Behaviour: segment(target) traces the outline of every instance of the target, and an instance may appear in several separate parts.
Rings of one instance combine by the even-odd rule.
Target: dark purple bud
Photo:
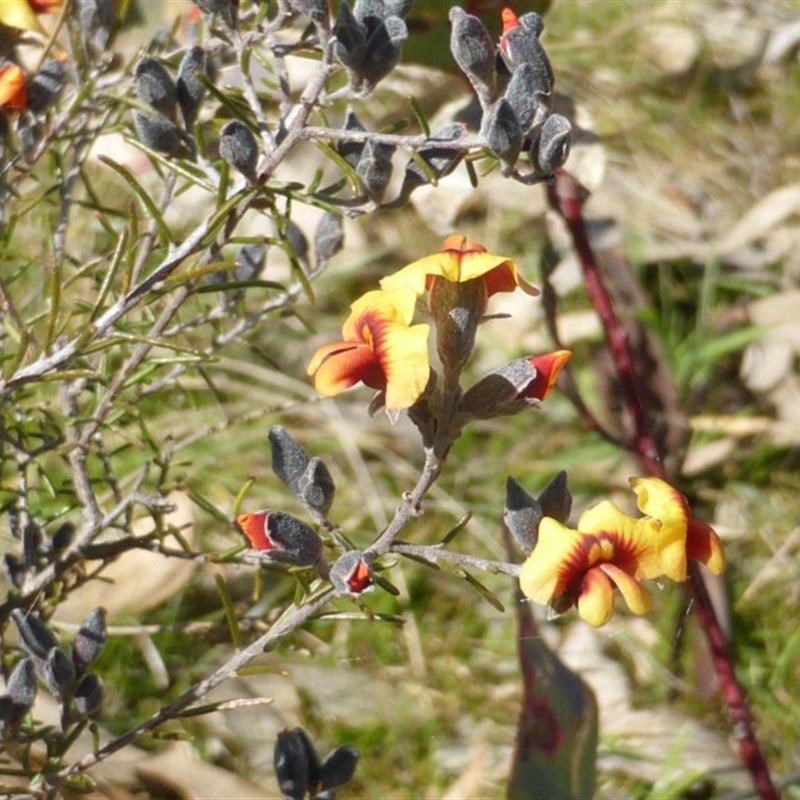
[[[329,470],[320,458],[314,457],[309,462],[299,481],[299,496],[303,503],[319,521],[324,521],[333,503],[335,495],[335,485]]]
[[[82,624],[73,642],[72,660],[79,675],[84,673],[89,666],[95,662],[104,649],[107,639],[107,633],[106,610],[100,606],[91,611]]]
[[[357,174],[361,181],[367,195],[376,203],[380,203],[384,197],[392,172],[392,165],[391,156],[394,151],[392,147],[368,141],[365,146],[356,168]]]
[[[248,126],[238,120],[233,120],[222,127],[219,148],[220,156],[230,165],[241,173],[251,182],[255,182],[257,178],[256,169],[259,156],[259,151],[257,141]]]
[[[373,589],[374,583],[371,567],[362,552],[357,550],[352,550],[344,553],[333,565],[330,570],[329,579],[338,594],[350,596],[358,596]]]
[[[97,712],[102,704],[104,697],[104,693],[102,681],[93,673],[86,673],[80,681],[75,691],[73,699],[73,705],[75,710],[80,718],[86,718]]]
[[[23,658],[16,664],[9,677],[6,686],[6,693],[15,705],[26,709],[30,708],[35,699],[37,691],[34,662],[31,658]]]
[[[323,789],[334,789],[348,783],[354,775],[359,757],[357,750],[351,746],[345,745],[334,750],[326,757],[320,768],[320,776]]]
[[[481,132],[488,146],[492,151],[503,163],[511,166],[515,164],[520,152],[523,140],[523,133],[514,111],[509,102],[505,98],[501,99],[488,109],[483,118]]]
[[[384,18],[395,16],[404,19],[406,18],[413,4],[413,0],[384,0]]]
[[[457,149],[445,148],[436,145],[435,142],[448,141],[455,141],[463,137],[466,133],[465,125],[459,123],[452,123],[428,139],[429,144],[422,145],[416,154],[429,168],[429,175],[414,158],[409,159],[406,165],[404,178],[399,197],[395,204],[401,205],[407,202],[412,192],[421,186],[430,183],[432,178],[437,180],[448,175],[453,171],[463,158],[463,152]]]
[[[342,249],[344,241],[344,226],[342,216],[331,212],[326,212],[321,218],[314,235],[314,247],[318,265],[325,264],[337,253]]]
[[[403,43],[408,37],[408,30],[405,22],[399,17],[388,17],[376,27],[367,40],[363,66],[363,77],[367,90],[374,88],[399,62]]]
[[[560,471],[548,484],[539,496],[538,501],[544,516],[551,517],[565,525],[570,515],[572,504],[572,496],[568,486],[568,477],[566,471]]]
[[[181,62],[178,72],[176,89],[177,97],[182,113],[185,127],[190,131],[195,121],[201,104],[206,92],[206,87],[197,76],[199,74],[208,76],[208,68],[207,57],[204,49],[196,45],[187,50]]]
[[[160,115],[153,115],[135,111],[134,118],[137,139],[148,148],[167,155],[194,159],[194,149],[191,141],[186,134],[165,117]]]
[[[267,249],[266,245],[262,244],[246,244],[241,247],[234,272],[235,279],[239,281],[248,282],[258,278],[265,266]]]
[[[74,537],[75,531],[75,527],[73,523],[69,522],[65,522],[55,531],[52,537],[52,548],[57,551],[65,550],[71,543]]]
[[[537,542],[539,524],[544,515],[543,510],[537,500],[526,492],[513,477],[508,477],[506,487],[506,500],[503,517],[504,524],[526,556],[532,552]]]
[[[451,23],[450,49],[458,66],[472,84],[483,104],[491,101],[495,85],[495,70],[496,56],[495,45],[489,32],[481,20],[469,14],[457,6],[450,9],[449,16]]]
[[[268,438],[271,448],[272,468],[277,477],[295,494],[300,495],[300,480],[303,476],[309,463],[309,458],[305,451],[283,426],[274,426],[269,431]]]
[[[545,119],[549,110],[550,95],[539,91],[537,87],[538,78],[534,64],[523,63],[514,72],[505,91],[504,96],[512,108],[524,135],[533,127],[540,125]]]
[[[335,23],[331,32],[336,37],[335,52],[337,57],[345,67],[352,72],[356,83],[360,82],[363,71],[363,66],[367,42],[367,35],[366,31],[353,14],[347,0],[342,0],[339,6]]]
[[[559,114],[552,114],[546,120],[531,147],[531,157],[537,171],[546,175],[554,174],[568,160],[571,144],[571,124],[567,118]]]
[[[75,667],[71,659],[59,647],[53,647],[48,654],[47,661],[39,665],[40,676],[47,687],[53,694],[61,698],[70,696],[75,686],[76,674]]]
[[[319,761],[314,747],[307,735],[300,727],[292,730],[286,729],[278,733],[273,754],[273,763],[280,791],[285,798],[303,800],[309,790],[314,791],[319,783]]]
[[[356,167],[365,147],[365,143],[340,140],[337,145],[337,151],[352,167]],[[351,107],[348,107],[343,128],[348,131],[366,131],[366,130]]]
[[[177,91],[170,75],[164,66],[154,58],[146,57],[140,60],[134,70],[135,85],[139,99],[156,111],[164,115],[174,122],[177,104]]]
[[[11,611],[11,616],[17,628],[21,645],[31,656],[42,661],[46,661],[51,650],[57,646],[57,641],[54,635],[40,619],[32,614],[18,608]]]
[[[267,560],[290,565],[304,567],[316,566],[321,561],[323,548],[321,539],[310,527],[295,517],[280,511],[266,510],[249,514],[240,514],[236,521],[239,528],[249,540],[253,548],[262,553]]]
[[[49,59],[41,67],[37,73],[33,76],[28,85],[28,97],[27,108],[34,113],[39,113],[48,109],[53,105],[64,86],[66,78],[66,64],[56,59]]]

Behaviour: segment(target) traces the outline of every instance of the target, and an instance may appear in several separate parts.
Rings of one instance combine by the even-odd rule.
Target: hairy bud
[[[566,163],[569,156],[571,144],[571,124],[567,118],[559,114],[552,114],[546,120],[531,147],[531,158],[538,172],[547,175],[553,174]]]
[[[335,497],[335,485],[332,477],[327,467],[320,458],[314,457],[309,462],[299,481],[299,496],[306,507],[318,521],[322,521],[326,519]]]
[[[14,667],[6,683],[6,694],[14,704],[26,710],[32,706],[37,693],[37,688],[34,663],[31,658],[23,658]]]
[[[234,270],[234,276],[236,280],[246,282],[254,280],[260,275],[264,268],[266,260],[267,247],[263,244],[246,244],[241,247]]]
[[[245,176],[250,181],[254,183],[257,179],[256,168],[258,163],[259,153],[257,141],[248,126],[238,120],[233,120],[222,127],[219,148],[220,156],[230,165]]]
[[[166,68],[158,61],[148,56],[140,60],[134,70],[135,85],[139,99],[156,111],[167,117],[173,122],[175,121],[177,102],[177,90]]]
[[[28,96],[27,108],[34,113],[39,113],[47,110],[52,106],[61,92],[65,84],[67,71],[64,63],[57,59],[50,59],[44,62],[38,72],[32,77],[27,86]]]
[[[344,226],[342,216],[331,212],[326,212],[321,218],[314,235],[314,248],[318,265],[327,263],[332,257],[342,249],[344,241]]]
[[[91,611],[83,622],[73,642],[72,659],[78,674],[82,674],[101,654],[106,644],[107,636],[106,610],[100,606]]]
[[[450,49],[457,64],[475,89],[483,106],[491,102],[495,91],[496,69],[496,57],[494,44],[488,30],[480,19],[467,13],[457,6],[450,9],[449,16],[451,26]]]
[[[14,609],[11,613],[11,617],[17,628],[21,645],[30,655],[39,660],[46,661],[51,650],[57,647],[57,641],[54,635],[40,619],[32,614],[21,609]]]
[[[273,764],[280,791],[287,798],[304,798],[309,790],[316,794],[320,778],[320,764],[315,748],[304,730],[298,727],[292,730],[286,729],[278,733],[273,754]]]
[[[386,17],[375,29],[369,37],[367,41],[362,71],[365,87],[368,91],[375,87],[399,62],[401,55],[402,45],[408,37],[408,31],[405,21],[399,17]]]
[[[353,746],[345,745],[335,749],[324,760],[320,768],[320,778],[322,789],[330,791],[335,789],[350,781],[354,775],[359,757],[357,750]]]
[[[538,501],[526,492],[513,477],[508,477],[506,485],[506,501],[503,513],[503,522],[516,541],[520,548],[526,556],[532,552],[537,543],[539,524],[544,515],[543,511]]]
[[[337,145],[337,151],[352,167],[356,167],[364,150],[365,143],[340,140]],[[342,130],[351,131],[366,131],[366,129],[359,120],[352,107],[348,107],[345,118],[345,123]]]
[[[361,551],[351,550],[341,555],[331,568],[329,578],[336,592],[341,595],[352,596],[357,596],[374,589],[374,583],[371,567]]]
[[[295,494],[300,494],[300,481],[309,463],[309,458],[305,451],[283,426],[274,426],[269,430],[268,438],[271,448],[272,468],[277,477]]]
[[[173,156],[194,159],[195,155],[193,143],[185,133],[164,116],[134,111],[134,123],[138,140],[147,147],[163,154]]]
[[[79,718],[85,718],[90,716],[97,712],[101,706],[104,698],[104,691],[102,682],[99,677],[92,673],[86,673],[80,681],[75,691],[73,699],[73,706]]]
[[[550,100],[550,94],[540,90],[539,76],[534,65],[526,62],[520,65],[512,75],[504,94],[505,98],[513,110],[523,134],[543,123],[549,110]]]
[[[487,110],[482,121],[481,132],[488,146],[497,157],[506,165],[513,166],[516,162],[522,147],[523,133],[512,106],[505,98],[502,98]]]
[[[384,197],[392,172],[392,165],[391,156],[396,148],[368,141],[365,146],[356,168],[357,173],[368,196],[376,203],[380,203]]]
[[[53,647],[48,654],[47,660],[39,665],[39,673],[44,683],[51,692],[58,697],[63,698],[70,696],[75,685],[76,675],[75,666],[70,658],[59,647]]]
[[[191,130],[206,92],[206,87],[196,75],[200,74],[208,76],[208,66],[206,52],[202,47],[196,45],[187,49],[179,67],[176,88],[177,99],[181,109],[186,129]]]
[[[236,524],[249,540],[254,549],[260,551],[269,560],[294,566],[307,567],[318,565],[322,558],[322,542],[318,535],[307,525],[295,517],[280,511],[265,510],[249,514],[242,514],[237,517]]]
[[[404,179],[398,199],[392,204],[401,205],[407,203],[413,191],[423,185],[430,183],[432,179],[437,180],[448,175],[453,171],[463,158],[463,152],[454,149],[437,146],[435,142],[450,141],[455,141],[466,135],[466,128],[460,123],[452,123],[432,136],[425,145],[419,148],[416,154],[429,168],[429,175],[413,157],[406,164]]]
[[[568,486],[568,477],[566,471],[558,472],[540,494],[538,500],[544,516],[550,517],[565,525],[572,509],[572,496]]]
[[[331,33],[336,37],[335,52],[337,57],[341,62],[351,73],[351,79],[356,78],[353,83],[360,83],[363,75],[363,66],[367,45],[367,33],[351,10],[347,0],[342,0],[339,5],[336,20]]]

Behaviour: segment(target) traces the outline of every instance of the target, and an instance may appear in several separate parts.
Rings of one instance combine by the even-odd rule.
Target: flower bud
[[[65,522],[57,528],[51,538],[52,548],[57,551],[61,551],[67,548],[71,543],[74,537],[75,531],[75,527],[73,523],[69,522]]]
[[[314,235],[314,248],[318,265],[325,264],[337,253],[342,249],[344,241],[344,226],[342,216],[331,212],[326,212],[321,218]]]
[[[527,62],[520,65],[513,74],[505,91],[504,96],[513,110],[524,136],[532,128],[541,125],[544,121],[548,113],[550,101],[550,94],[543,91],[535,66]]]
[[[309,463],[309,458],[305,451],[288,432],[283,426],[274,426],[269,431],[268,438],[271,448],[272,468],[277,477],[295,494],[300,494],[300,481]]]
[[[482,104],[486,104],[492,101],[495,89],[496,71],[496,57],[494,44],[488,30],[480,19],[467,13],[457,6],[450,9],[449,14],[451,25],[450,50],[458,66],[476,90]]]
[[[100,606],[91,611],[82,624],[73,642],[72,659],[78,674],[84,673],[88,667],[96,661],[106,645],[107,637],[106,610]]]
[[[512,106],[506,98],[502,98],[487,110],[482,121],[481,132],[488,146],[497,157],[505,164],[513,167],[520,153],[523,141],[523,132]]]
[[[345,745],[335,749],[325,759],[320,768],[320,779],[323,790],[333,790],[350,781],[354,775],[359,757],[357,750],[353,746]]]
[[[9,553],[4,554],[0,563],[3,573],[6,578],[11,585],[17,588],[21,588],[24,582],[27,571],[27,569],[20,559],[16,555]]]
[[[14,667],[6,683],[6,694],[16,706],[27,710],[31,707],[35,699],[37,692],[34,663],[31,658],[23,658]]]
[[[353,9],[353,16],[366,30],[370,31],[374,29],[379,22],[383,21],[386,16],[384,0],[356,0]]]
[[[299,479],[298,494],[306,508],[320,521],[325,520],[334,500],[335,492],[335,485],[328,469],[320,458],[314,457],[309,462],[303,474]]]
[[[177,104],[177,90],[166,68],[158,61],[148,56],[140,60],[134,70],[135,85],[139,99],[156,111],[165,116],[174,122]]]
[[[53,105],[64,86],[67,72],[65,64],[57,59],[49,59],[43,63],[39,70],[31,79],[27,87],[28,93],[27,108],[34,113],[39,113],[48,109]]]
[[[356,167],[364,150],[365,142],[359,142],[340,140],[337,145],[337,151],[352,167]],[[345,118],[345,123],[342,130],[351,131],[366,131],[366,129],[359,120],[352,107],[348,107]]]
[[[101,54],[107,47],[116,16],[115,0],[76,0],[78,11],[79,30],[85,44],[90,51]]]
[[[75,685],[76,675],[75,667],[71,659],[59,647],[53,647],[48,654],[47,660],[39,665],[39,673],[44,683],[51,692],[58,697],[63,698],[70,696]]]
[[[304,730],[298,727],[292,730],[285,729],[277,734],[273,756],[274,768],[280,791],[287,798],[304,798],[309,790],[315,791],[319,784],[319,762],[316,750]]]
[[[57,646],[57,641],[54,635],[40,619],[31,613],[18,608],[11,611],[11,616],[17,628],[21,645],[31,656],[42,661],[46,661],[51,650]]]
[[[239,281],[248,282],[257,279],[263,270],[265,265],[267,248],[265,244],[246,244],[241,247],[234,270],[234,278]]]
[[[570,515],[572,504],[572,496],[568,486],[568,477],[566,471],[562,470],[551,480],[539,496],[538,501],[544,515],[552,518],[565,525]]]
[[[183,116],[185,129],[191,130],[206,92],[206,88],[202,81],[198,78],[197,74],[208,75],[207,55],[202,47],[196,45],[187,49],[179,67],[176,88],[177,99]]]
[[[367,35],[365,30],[353,14],[347,0],[342,0],[339,6],[335,23],[332,32],[336,39],[335,50],[336,56],[351,73],[351,83],[360,84],[363,76],[363,67],[367,44]]]
[[[535,14],[527,14],[517,20],[513,13],[507,10],[503,13],[504,25],[504,31],[501,37],[499,51],[502,59],[512,73],[523,63],[529,63],[533,65],[537,74],[541,76],[547,94],[551,94],[554,83],[554,76],[552,68],[543,46],[539,40],[539,36],[544,26],[542,18]]]
[[[173,124],[165,116],[148,114],[138,111],[134,111],[134,123],[138,140],[148,148],[167,155],[193,159],[195,157],[193,144],[186,134]]]
[[[465,126],[460,123],[452,123],[431,137],[426,144],[419,148],[416,154],[430,169],[431,175],[437,180],[448,175],[453,171],[463,158],[463,152],[456,149],[437,147],[435,143],[441,141],[455,141],[465,136],[466,132]],[[406,164],[404,179],[398,199],[392,205],[405,205],[413,191],[421,186],[431,182],[431,177],[423,170],[415,159],[411,157]]]
[[[376,203],[381,203],[392,174],[392,165],[391,156],[396,148],[368,141],[365,146],[356,168],[357,175],[361,179],[365,192]]]
[[[255,182],[257,178],[256,169],[259,156],[259,150],[255,137],[248,126],[238,120],[233,120],[222,127],[219,145],[220,155],[228,164],[241,173],[251,182]]]
[[[506,501],[503,513],[503,522],[516,541],[520,548],[526,556],[530,555],[536,545],[538,537],[538,527],[544,514],[539,502],[525,491],[513,477],[508,477],[506,485]]]
[[[386,17],[376,28],[367,40],[363,66],[363,78],[367,91],[371,90],[381,80],[389,74],[399,62],[403,43],[408,37],[408,30],[405,22],[400,17]]]
[[[275,235],[281,237],[288,243],[291,254],[304,265],[308,264],[309,243],[301,227],[290,218],[286,223],[284,231],[282,233],[276,224],[274,227]]]
[[[280,511],[264,510],[250,514],[240,514],[236,520],[237,525],[251,543],[252,547],[262,553],[267,560],[290,565],[304,567],[314,566],[322,560],[322,542],[318,535],[307,525],[295,517]]]
[[[88,717],[97,712],[102,704],[104,697],[104,691],[102,681],[94,673],[86,673],[80,681],[75,691],[73,699],[73,706],[78,716],[82,719]]]
[[[351,550],[343,553],[330,569],[329,579],[338,594],[350,596],[358,596],[373,589],[374,585],[371,567],[361,551]]]
[[[571,140],[571,124],[567,118],[559,114],[552,114],[546,119],[539,134],[531,146],[531,157],[537,171],[546,175],[554,174],[567,160],[570,152]]]
[[[500,416],[516,414],[532,406],[538,406],[547,396],[555,384],[559,373],[571,356],[570,351],[558,351],[541,356],[517,359],[502,366],[479,381],[466,392],[461,401],[460,410],[476,419],[488,419]]]

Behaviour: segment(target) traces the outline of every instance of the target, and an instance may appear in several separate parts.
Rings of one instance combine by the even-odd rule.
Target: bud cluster
[[[518,18],[509,8],[503,11],[504,31],[496,48],[481,19],[466,13],[460,6],[450,9],[451,30],[450,49],[459,67],[473,86],[482,109],[480,132],[489,148],[497,157],[506,173],[513,171],[521,154],[525,151],[532,167],[529,179],[544,179],[553,175],[567,161],[571,140],[571,125],[565,116],[551,113],[555,75],[540,39],[545,24],[537,12],[526,13]]]
[[[101,706],[104,694],[101,680],[88,669],[103,652],[107,638],[105,609],[98,607],[87,616],[74,638],[69,653],[61,648],[51,630],[35,614],[18,609],[12,611],[11,616],[16,626],[21,647],[28,655],[17,663],[8,679],[5,694],[0,697],[0,735],[6,737],[13,736],[34,702],[37,691],[37,677],[60,703],[62,730],[93,715]]]

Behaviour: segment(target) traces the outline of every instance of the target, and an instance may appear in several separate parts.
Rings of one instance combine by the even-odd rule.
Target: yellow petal
[[[42,30],[35,13],[27,0],[0,0],[0,23],[6,26],[22,30]]]
[[[345,322],[342,330],[345,341],[364,341],[363,334],[364,317],[368,317],[373,320],[398,323],[404,325],[409,325],[413,319],[417,297],[415,293],[407,287],[402,286],[390,291],[376,290],[366,293],[351,305],[351,314]]]
[[[398,325],[387,326],[375,343],[375,353],[386,377],[386,394],[385,405],[388,410],[400,410],[410,407],[423,393],[430,377],[428,350],[428,338],[430,326],[425,324],[409,327]]]
[[[607,623],[613,615],[615,602],[612,583],[606,575],[599,569],[595,568],[588,571],[584,577],[577,603],[578,613],[586,622],[594,627],[599,627]]]
[[[619,589],[627,605],[632,612],[638,615],[646,614],[650,610],[651,602],[649,595],[632,576],[613,564],[602,564],[597,567],[604,572]]]
[[[661,564],[661,574],[675,581],[684,581],[687,575],[686,552],[686,539],[689,516],[687,502],[683,495],[664,481],[656,478],[633,478],[630,482],[637,497],[638,508],[650,518],[640,521],[641,534],[655,540]],[[648,572],[637,577],[658,577]]]
[[[579,577],[588,567],[588,551],[595,542],[591,537],[585,537],[549,517],[545,517],[540,523],[537,543],[533,551],[521,568],[519,579],[522,592],[533,601],[545,605],[563,593],[571,581]]]

